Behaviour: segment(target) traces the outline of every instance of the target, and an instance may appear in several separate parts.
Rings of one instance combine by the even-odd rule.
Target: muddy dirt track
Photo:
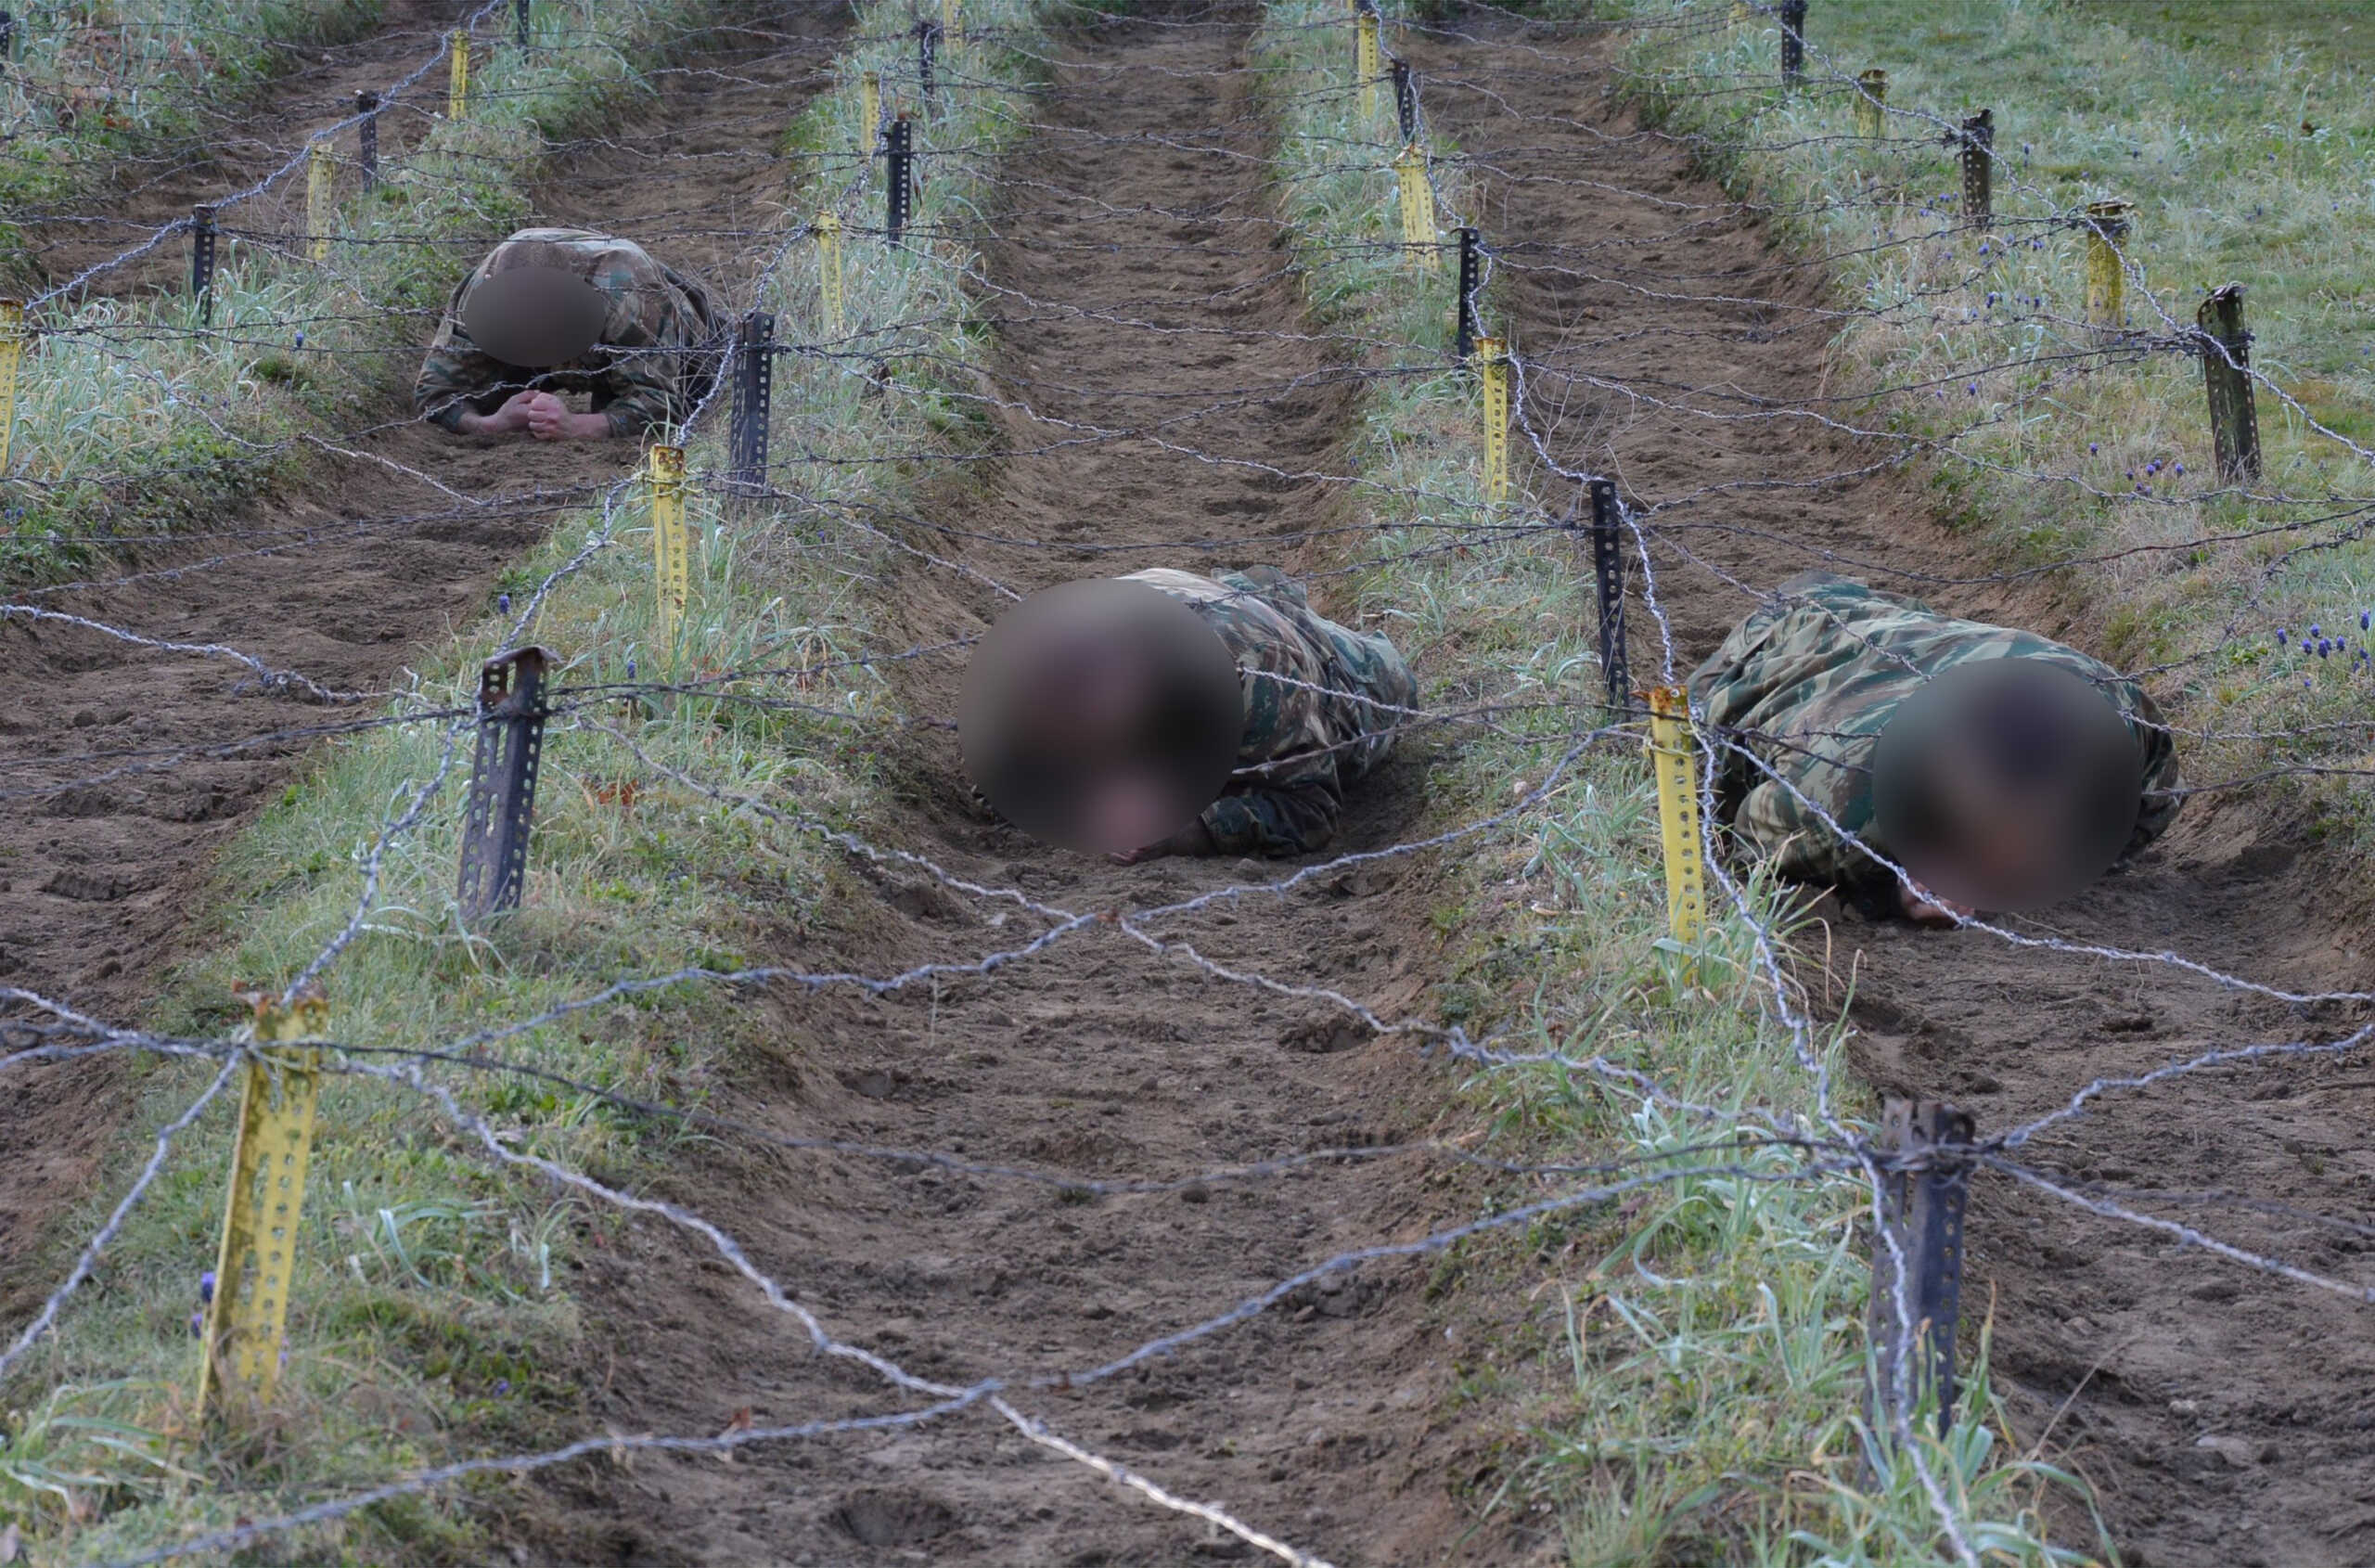
[[[1652,560],[1683,672],[1712,652],[1759,592],[1808,567],[1858,571],[1821,552],[1879,565],[1867,578],[1958,613],[2028,625],[2087,648],[2093,623],[2043,596],[1920,581],[1983,574],[1934,526],[1919,472],[1842,480],[1881,456],[1794,414],[1823,392],[1819,278],[1781,264],[1757,225],[1723,212],[1724,194],[1610,96],[1609,45],[1479,25],[1411,47],[1432,121],[1483,167],[1482,232],[1504,258],[1495,293],[1561,466],[1614,474],[1637,508],[1725,486],[1659,516]],[[2366,1305],[2234,1266],[1996,1176],[1974,1184],[1964,1300],[1967,1325],[1995,1311],[1995,1367],[2024,1440],[2082,1471],[2102,1488],[2114,1536],[2130,1563],[2336,1565],[2375,1562],[2375,1343]],[[1877,1087],[1946,1099],[1975,1112],[1982,1134],[2049,1112],[2098,1075],[2134,1073],[2222,1045],[2343,1036],[2364,1013],[2268,1003],[2168,968],[2019,950],[1985,934],[1868,925],[1828,904],[1839,973],[1857,975],[1855,1067]],[[2365,1060],[2323,1059],[2215,1071],[2110,1100],[2023,1149],[2022,1160],[2248,1247],[2343,1279],[2366,1280],[2374,1160],[2364,1135],[2375,1092]],[[2368,989],[2372,980],[2356,871],[2305,855],[2303,829],[2249,794],[2194,797],[2169,836],[2133,870],[2021,927],[2027,932],[2188,957],[2294,993]],[[2187,1195],[2227,1192],[2350,1222],[2339,1227]],[[1636,672],[1658,651],[1651,618],[1633,609]]]
[[[1354,389],[1308,336],[1282,251],[1242,54],[1256,9],[1233,6],[1087,28],[1069,39],[1032,129],[1004,162],[985,272],[1001,328],[993,363],[1002,449],[1039,449],[1077,426],[1173,416],[1162,438],[1073,442],[945,483],[923,508],[977,534],[1045,542],[1038,548],[974,542],[961,564],[1017,590],[1150,565],[1316,564],[1264,539],[1344,520],[1324,484],[1277,476],[1329,468]],[[781,1057],[756,1065],[732,1112],[806,1136],[960,1153],[966,1160],[1163,1183],[1242,1162],[1412,1137],[1441,1105],[1441,1079],[1402,1040],[1372,1041],[1339,1011],[1214,980],[1102,927],[1001,970],[877,999],[779,997]],[[924,1376],[957,1384],[1085,1370],[1237,1305],[1340,1251],[1423,1234],[1459,1196],[1401,1162],[1319,1164],[1288,1176],[1073,1203],[1050,1188],[815,1154],[710,1161],[667,1182],[671,1196],[721,1217],[764,1269],[835,1330]],[[1210,1339],[1072,1393],[1017,1392],[1016,1405],[1068,1438],[1342,1564],[1535,1560],[1507,1530],[1464,1546],[1449,1491],[1463,1439],[1439,1420],[1460,1331],[1424,1304],[1422,1265],[1370,1266]],[[734,1465],[655,1455],[560,1483],[546,1517],[518,1522],[543,1559],[650,1563],[1181,1564],[1249,1555],[1251,1547],[1121,1491],[980,1408],[918,1428],[746,1449]],[[892,1409],[873,1374],[810,1355],[797,1330],[699,1246],[649,1233],[590,1264],[606,1363],[595,1410],[617,1431],[715,1432],[741,1408],[760,1426]],[[1289,983],[1337,985],[1392,1017],[1415,1001],[1434,946],[1412,936],[1419,872],[1401,863],[1159,925],[1160,935]],[[967,807],[954,744],[914,758],[915,796],[868,835],[927,854],[954,873],[1069,909],[1156,903],[1286,870],[1275,863],[1164,860],[1128,868],[1050,852]],[[919,878],[887,881],[828,956],[869,974],[1017,945],[1040,927],[1008,903],[966,900]],[[920,567],[901,583],[895,642],[929,645],[981,632],[1007,602],[969,579]],[[1406,755],[1356,794],[1343,844],[1385,844],[1418,817],[1420,761]],[[954,713],[958,668],[908,664],[906,712]],[[770,960],[820,966],[813,938]],[[1208,556],[1151,541],[1228,540]]]
[[[140,1019],[191,937],[186,927],[215,855],[296,766],[306,739],[258,739],[373,712],[264,688],[247,667],[220,660],[145,650],[92,631],[13,618],[0,631],[0,726],[8,756],[0,778],[0,983],[54,996],[104,1020]],[[635,463],[629,444],[465,441],[409,421],[410,363],[357,390],[353,433],[308,481],[171,549],[148,549],[119,569],[146,574],[117,585],[19,596],[21,601],[176,643],[227,645],[337,692],[387,689],[458,620],[482,614],[494,575],[541,538],[563,503],[594,495]],[[820,0],[683,41],[687,66],[653,72],[655,94],[559,160],[532,195],[542,222],[671,237],[652,243],[663,260],[706,275],[738,305],[747,292],[751,241],[785,178],[775,138],[820,86],[848,11]],[[48,1215],[79,1197],[123,1111],[124,1086],[111,1057],[0,1079],[0,1257],[21,1254]],[[339,51],[328,75],[294,75],[251,123],[299,128],[344,112],[358,85],[383,86],[411,71],[464,6],[447,0],[396,0],[376,39]],[[289,142],[260,135],[137,179],[127,201],[162,222],[279,165]],[[0,1319],[19,1317],[44,1283],[13,1268],[0,1290]],[[148,257],[147,287],[186,288],[186,273]],[[456,272],[503,235],[492,231],[457,249]],[[382,148],[392,161],[409,117],[399,105]],[[107,287],[144,286],[130,268]]]

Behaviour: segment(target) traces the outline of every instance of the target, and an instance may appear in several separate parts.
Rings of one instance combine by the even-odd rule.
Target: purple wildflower
[[[199,1292],[201,1302],[211,1305],[216,1285],[216,1273],[212,1270],[208,1270],[201,1273],[199,1284]]]

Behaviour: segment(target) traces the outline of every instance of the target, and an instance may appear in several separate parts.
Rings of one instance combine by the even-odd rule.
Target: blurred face
[[[1236,662],[1216,633],[1187,605],[1144,584],[1101,580],[1064,585],[1032,597],[994,626],[974,655],[960,701],[959,743],[974,784],[1008,820],[1050,842],[1092,853],[1127,853],[1154,843],[1186,827],[1226,785],[1243,727]]]
[[[1959,904],[2000,911],[2040,907],[2068,897],[2108,870],[2131,834],[2139,803],[2140,759],[2124,720],[2106,696],[2073,673],[2033,661],[2008,659],[1949,669],[1900,707],[1874,756],[1874,804],[1882,843],[1924,887]]]

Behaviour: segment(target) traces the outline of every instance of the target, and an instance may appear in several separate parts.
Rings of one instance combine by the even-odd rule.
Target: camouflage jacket
[[[1274,568],[1260,566],[1211,577],[1168,568],[1139,572],[1123,580],[1147,584],[1189,603],[1218,631],[1239,664],[1246,722],[1235,775],[1225,791],[1200,816],[1220,850],[1290,856],[1321,849],[1332,839],[1345,788],[1371,769],[1391,749],[1393,732],[1416,704],[1417,686],[1406,663],[1383,637],[1360,634],[1316,615],[1308,607],[1302,588]]]
[[[416,382],[415,411],[447,430],[457,430],[465,408],[487,416],[522,388],[592,393],[592,410],[609,415],[615,435],[638,436],[651,425],[681,420],[707,390],[717,367],[709,349],[723,327],[718,309],[704,285],[661,263],[631,241],[577,229],[534,228],[519,231],[496,247],[454,291]],[[463,305],[475,284],[518,264],[569,264],[604,290],[612,302],[598,345],[576,360],[538,372],[509,366],[478,350],[463,327]]]
[[[2142,808],[2123,861],[2162,833],[2177,814],[2178,773],[2171,737],[2143,688],[2092,658],[2033,633],[1945,617],[1923,605],[1829,572],[1809,571],[1779,585],[1773,602],[1744,620],[1689,680],[1693,706],[1706,725],[1728,731],[1773,774],[1717,742],[1722,764],[1712,787],[1718,817],[1786,877],[1869,895],[1894,885],[1893,874],[1841,840],[1771,775],[1778,776],[1880,852],[1897,858],[1875,832],[1869,764],[1878,737],[1906,696],[1940,671],[1971,661],[2018,657],[2049,661],[2093,681],[2125,713],[2144,762]]]

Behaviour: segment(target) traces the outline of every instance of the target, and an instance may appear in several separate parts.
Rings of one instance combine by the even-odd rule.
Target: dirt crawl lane
[[[264,688],[243,665],[141,649],[93,631],[13,619],[0,632],[0,729],[8,752],[0,774],[0,979],[111,1021],[138,1021],[193,940],[188,924],[216,854],[302,762],[310,742],[301,734],[210,756],[203,750],[372,713]],[[176,643],[228,645],[337,691],[382,689],[438,647],[454,622],[483,613],[495,574],[544,535],[564,497],[591,495],[633,468],[638,454],[623,444],[456,441],[402,414],[411,366],[356,391],[357,436],[297,491],[200,524],[209,541],[146,553],[120,585],[29,597],[27,602]],[[767,6],[686,44],[687,67],[653,72],[654,95],[559,161],[533,196],[538,219],[642,238],[662,259],[704,274],[739,308],[767,241],[755,241],[786,179],[776,137],[822,85],[849,12],[837,3]],[[126,1107],[127,1086],[114,1057],[0,1074],[0,1258],[26,1256],[48,1218],[81,1196]],[[351,71],[390,81],[418,55],[418,36],[397,28],[376,63],[348,58]],[[54,1282],[12,1267],[0,1286],[0,1322],[19,1317]],[[454,263],[460,268],[502,235],[491,230]],[[303,79],[289,89],[312,103],[321,85]]]
[[[1107,1382],[1055,1394],[1024,1380],[1094,1367],[1217,1314],[1342,1251],[1423,1234],[1465,1199],[1401,1162],[1330,1163],[1283,1176],[1074,1203],[1049,1187],[826,1154],[718,1151],[663,1181],[669,1195],[718,1220],[828,1329],[936,1381],[1006,1377],[1020,1407],[1070,1438],[1346,1567],[1425,1562],[1535,1562],[1541,1543],[1466,1529],[1452,1484],[1485,1468],[1445,1416],[1458,1334],[1426,1301],[1422,1264],[1373,1265]],[[1026,451],[1072,434],[1067,423],[1184,415],[1163,437],[1070,443],[944,484],[925,509],[979,534],[1051,542],[1041,549],[974,542],[960,563],[1019,589],[1157,563],[1314,565],[1263,538],[1350,519],[1324,484],[1278,477],[1330,467],[1353,392],[1304,326],[1277,234],[1243,52],[1254,14],[1239,6],[1109,22],[1070,39],[1034,125],[997,175],[1008,201],[987,255],[997,393],[1030,405],[1001,418],[999,445]],[[1402,1037],[1372,1039],[1337,1010],[1212,979],[1098,926],[1026,962],[873,1001],[843,992],[772,998],[781,1048],[749,1067],[725,1112],[802,1137],[846,1139],[1127,1181],[1180,1180],[1229,1163],[1413,1137],[1441,1108],[1443,1083]],[[648,1456],[569,1476],[520,1531],[545,1562],[1167,1566],[1252,1555],[1252,1548],[1116,1488],[979,1409],[910,1430],[765,1445],[717,1460]],[[651,1227],[589,1260],[590,1341],[616,1350],[590,1381],[595,1414],[616,1431],[706,1433],[907,1408],[850,1363],[811,1356],[801,1331],[697,1244]],[[1392,1018],[1411,1008],[1434,952],[1412,914],[1426,870],[1399,859],[1283,897],[1250,899],[1161,928],[1215,958],[1293,983],[1335,985]],[[868,824],[869,838],[928,854],[955,873],[1069,909],[1150,903],[1289,870],[1291,864],[1170,860],[1125,868],[1050,851],[969,812],[953,742],[914,759],[913,793],[899,819]],[[887,880],[828,942],[789,940],[772,961],[885,974],[926,959],[966,961],[1028,940],[1038,918],[914,880]],[[898,641],[928,645],[982,631],[1004,602],[968,578],[918,566],[902,580]],[[1424,759],[1406,754],[1358,792],[1340,848],[1383,846],[1419,818]],[[908,663],[905,712],[953,713],[959,669]],[[1227,541],[1209,559],[1175,548],[1085,549],[1188,537]]]
[[[1824,392],[1820,276],[1792,266],[1669,141],[1649,135],[1615,96],[1608,44],[1480,21],[1412,47],[1430,115],[1482,166],[1482,233],[1504,258],[1495,293],[1560,465],[1617,475],[1632,506],[1655,506],[1727,485],[1660,515],[1652,558],[1682,672],[1708,655],[1760,593],[1833,551],[1905,573],[1980,574],[1935,525],[1919,469],[1842,478],[1884,456],[1792,414]],[[2364,1305],[2238,1266],[1992,1175],[1974,1183],[1965,1295],[1968,1327],[1993,1309],[1995,1370],[2022,1437],[2093,1480],[2129,1563],[2339,1568],[2375,1558],[2375,1340]],[[2216,1046],[2343,1036],[2364,1019],[2335,1007],[2299,1009],[2224,989],[2169,968],[2013,949],[1994,937],[1868,925],[1827,903],[1841,976],[1857,976],[1855,1067],[1878,1089],[1945,1098],[1975,1112],[1982,1134],[2052,1111],[2096,1076],[2145,1070]],[[2326,1059],[2243,1065],[2111,1099],[2021,1151],[2034,1166],[2327,1275],[2365,1283],[2375,1157],[2363,1135],[2375,1098],[2364,1061]],[[2303,829],[2246,794],[2194,798],[2173,832],[2132,871],[2029,923],[2029,932],[2188,956],[2296,992],[2369,988],[2370,966],[2347,872],[2302,853]],[[1879,572],[1871,579],[1962,614],[2027,625],[2086,648],[2097,630],[2085,610],[1996,585],[1932,587]],[[1635,670],[1658,654],[1652,621],[1635,607]],[[2303,1212],[2199,1201],[2221,1191]]]

